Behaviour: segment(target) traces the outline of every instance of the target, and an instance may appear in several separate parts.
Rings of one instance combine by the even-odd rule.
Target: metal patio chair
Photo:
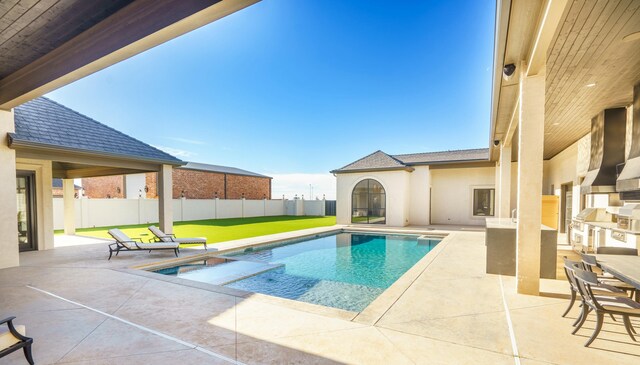
[[[598,282],[596,273],[586,271],[574,266],[573,273],[578,285],[578,290],[583,300],[582,315],[578,324],[572,333],[573,334],[577,333],[585,322],[588,315],[591,311],[595,312],[597,319],[594,331],[584,346],[587,347],[596,339],[602,328],[605,313],[606,314],[622,316],[626,332],[634,342],[636,340],[634,336],[636,332],[631,323],[630,317],[636,317],[640,318],[640,304],[628,298],[622,297],[603,297],[595,294],[593,289],[597,289],[602,285]]]
[[[26,328],[22,325],[14,325],[12,321],[16,318],[12,316],[0,321],[0,325],[6,324],[8,328],[8,331],[0,331],[0,358],[1,358],[20,349],[23,349],[24,355],[28,363],[32,365],[34,364],[32,356],[31,347],[33,342],[32,338],[26,336]]]
[[[635,287],[625,282],[602,270],[598,265],[596,257],[592,255],[585,254],[581,254],[582,261],[584,265],[584,270],[591,272],[596,274],[599,282],[604,284],[618,288],[627,292],[629,297],[632,298],[636,290]]]
[[[564,263],[564,268],[565,274],[570,285],[571,293],[571,297],[569,305],[561,317],[565,317],[569,312],[573,306],[579,293],[578,283],[573,272],[574,267],[583,268],[583,264],[580,262],[572,261],[565,256],[563,257]],[[595,290],[593,288],[594,294],[601,296],[618,297],[627,297],[627,293],[620,289],[603,284]],[[573,326],[577,325],[581,318],[579,316],[573,324]],[[615,319],[612,315],[611,317],[615,322]],[[580,307],[584,306],[581,302]]]

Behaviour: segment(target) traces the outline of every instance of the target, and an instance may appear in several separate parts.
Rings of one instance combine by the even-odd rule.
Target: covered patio
[[[41,97],[21,105],[15,109],[15,131],[9,134],[9,146],[16,154],[16,168],[19,183],[18,196],[19,237],[20,245],[13,248],[17,257],[17,251],[46,250],[54,247],[53,226],[52,178],[63,179],[64,221],[64,232],[69,235],[75,234],[76,216],[74,199],[79,198],[74,190],[74,178],[116,175],[125,173],[158,172],[159,210],[160,224],[167,232],[172,232],[172,169],[184,163],[174,157],[48,99]]]
[[[595,363],[636,364],[640,356],[640,345],[629,342],[622,323],[606,319],[605,330],[589,349],[582,346],[595,324],[591,319],[576,336],[570,334],[571,325],[580,311],[575,307],[565,319],[560,316],[568,304],[565,298],[517,294],[515,278],[485,274],[483,231],[436,231],[450,234],[433,253],[415,266],[417,278],[397,295],[397,299],[380,310],[366,310],[357,315],[258,294],[250,294],[129,268],[167,258],[162,253],[146,255],[122,254],[116,260],[106,261],[103,244],[90,244],[21,254],[21,266],[0,271],[1,316],[12,314],[27,326],[29,335],[35,337],[34,356],[37,363],[83,364],[216,363],[276,364],[287,363],[500,364],[573,364]],[[549,293],[566,291],[566,281],[542,280],[542,290]],[[2,360],[9,364],[22,364],[24,360],[20,352]],[[221,248],[252,244],[251,240],[222,243]],[[197,255],[202,251],[183,249],[182,256]],[[331,227],[295,233],[318,233]],[[425,227],[406,227],[397,231],[405,232]]]

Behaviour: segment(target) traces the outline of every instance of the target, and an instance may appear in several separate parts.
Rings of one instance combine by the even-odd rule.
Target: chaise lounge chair
[[[115,239],[115,242],[109,245],[109,261],[111,258],[113,253],[115,252],[117,257],[119,252],[124,250],[127,251],[148,250],[150,252],[153,250],[173,250],[177,258],[179,249],[179,242],[166,242],[144,243],[143,244],[141,238],[130,238],[125,233],[118,229],[112,229],[107,232]]]
[[[153,234],[156,238],[156,242],[176,242],[180,244],[203,244],[206,251],[207,249],[207,245],[206,238],[202,237],[188,238],[176,238],[174,234],[166,234],[159,229],[158,227],[154,226],[147,227]]]
[[[31,347],[33,339],[25,336],[26,333],[25,326],[19,325],[14,326],[12,322],[15,317],[9,317],[0,321],[0,325],[6,324],[8,328],[8,331],[4,331],[0,330],[0,358],[1,358],[22,348],[25,356],[29,364],[33,365],[34,363],[32,356]]]

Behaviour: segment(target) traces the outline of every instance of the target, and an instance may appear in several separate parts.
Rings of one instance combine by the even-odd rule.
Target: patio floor
[[[194,363],[221,364],[237,362],[249,364],[284,363],[435,364],[637,364],[640,360],[640,343],[633,343],[627,336],[622,325],[607,318],[602,333],[589,349],[582,347],[594,326],[593,317],[576,336],[571,335],[571,325],[578,313],[577,307],[565,318],[560,317],[567,304],[567,299],[516,295],[514,278],[485,274],[484,233],[465,230],[452,231],[412,283],[382,313],[381,317],[365,320],[344,318],[319,309],[309,310],[260,295],[240,295],[231,290],[204,284],[191,284],[179,279],[174,280],[129,268],[133,266],[173,258],[171,253],[124,253],[108,262],[105,243],[61,247],[47,251],[22,253],[20,267],[0,270],[0,318],[15,314],[18,323],[27,325],[27,334],[34,338],[34,358],[38,364],[190,364]],[[0,360],[1,364],[25,364],[20,351]],[[549,281],[544,284],[550,291],[567,287],[563,281]],[[182,250],[182,256],[200,254],[202,250]],[[327,228],[306,231],[318,232]]]

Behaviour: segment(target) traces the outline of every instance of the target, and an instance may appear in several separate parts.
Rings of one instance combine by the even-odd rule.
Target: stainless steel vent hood
[[[601,112],[592,119],[591,132],[591,139],[590,160],[589,169],[581,186],[581,194],[613,193],[616,192],[616,165],[624,162],[626,123],[626,109],[622,107],[618,108],[607,109]]]
[[[622,197],[624,200],[624,192],[636,191],[640,190],[640,83],[634,85],[632,119],[632,136],[629,157],[624,167],[617,180],[616,187],[617,191],[622,192]]]

